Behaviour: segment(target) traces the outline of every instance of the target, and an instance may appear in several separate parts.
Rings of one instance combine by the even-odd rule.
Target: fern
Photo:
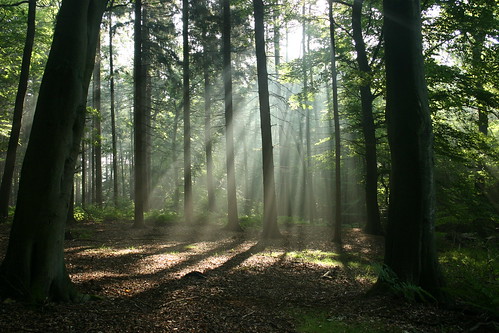
[[[400,280],[395,272],[385,264],[374,264],[373,267],[378,276],[379,280],[386,284],[395,295],[402,297],[407,300],[411,302],[421,301],[428,302],[436,302],[436,299],[429,293],[421,287],[409,282],[401,281]]]

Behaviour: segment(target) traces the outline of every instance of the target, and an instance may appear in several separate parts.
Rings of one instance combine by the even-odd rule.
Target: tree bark
[[[63,0],[55,29],[53,42],[42,81],[30,138],[22,168],[18,199],[7,252],[0,270],[2,281],[2,291],[11,297],[21,298],[36,302],[43,302],[47,300],[76,301],[83,299],[74,289],[65,267],[63,247],[64,233],[73,181],[74,170],[84,126],[86,98],[94,64],[96,46],[101,20],[107,1],[103,0]]]
[[[110,101],[111,125],[112,147],[112,154],[113,186],[113,198],[114,206],[117,207],[118,205],[118,198],[119,194],[118,187],[118,171],[117,148],[116,123],[115,106],[115,92],[114,69],[114,62],[113,35],[112,16],[112,12],[110,9],[109,14],[109,53],[110,89]]]
[[[97,42],[97,47],[95,65],[93,75],[93,83],[94,87],[93,94],[93,106],[96,111],[96,113],[93,118],[94,122],[94,130],[93,135],[95,174],[95,203],[98,207],[102,207],[103,199],[102,176],[102,148],[101,109],[101,76],[100,45],[100,36]]]
[[[329,5],[328,10],[330,25],[331,53],[331,63],[333,99],[333,111],[335,135],[335,217],[333,233],[333,242],[337,243],[341,243],[342,239],[341,235],[342,215],[342,211],[341,198],[342,194],[341,183],[341,151],[339,115],[338,92],[336,60],[336,49],[334,25],[335,25],[333,14],[333,1],[329,0]]]
[[[203,46],[204,52],[203,70],[204,82],[204,107],[205,111],[204,126],[204,137],[206,161],[206,182],[208,201],[208,212],[215,212],[215,189],[213,175],[213,159],[212,154],[213,138],[211,120],[211,107],[212,103],[211,98],[211,88],[210,77],[209,62],[211,58],[208,49],[207,42],[204,42]],[[203,30],[203,36],[206,41],[207,36],[207,32],[205,28]]]
[[[223,50],[223,74],[224,86],[225,104],[226,156],[227,178],[228,223],[226,228],[230,230],[239,231],[241,230],[238,220],[235,171],[235,161],[233,126],[233,110],[232,87],[231,49],[231,27],[230,0],[222,0],[223,27],[222,28]]]
[[[266,239],[280,237],[281,235],[278,228],[277,221],[277,204],[275,188],[272,135],[271,130],[270,101],[268,83],[268,77],[265,48],[264,7],[262,0],[253,0],[255,24],[255,41],[257,62],[258,90],[260,109],[261,135],[262,139],[262,147],[264,204],[263,227],[262,237]]]
[[[191,155],[191,135],[190,112],[190,85],[189,81],[190,77],[189,50],[188,21],[189,23],[189,5],[188,0],[183,0],[183,83],[184,133],[184,216],[186,223],[191,223],[193,218],[193,207],[192,184]]]
[[[422,51],[420,0],[384,0],[386,77],[386,90],[387,96],[386,115],[392,167],[390,189],[390,198],[384,262],[397,276],[403,282],[407,282],[421,287],[438,299],[442,298],[441,286],[442,282],[437,262],[434,239],[435,193],[433,175],[433,138],[424,71]]]
[[[135,5],[134,42],[134,90],[134,143],[135,159],[134,172],[134,196],[135,200],[134,217],[134,222],[133,227],[137,228],[141,228],[145,227],[144,217],[146,190],[146,182],[145,171],[146,167],[145,146],[145,122],[144,99],[144,86],[142,52],[142,0],[136,0]]]
[[[17,152],[17,148],[19,140],[21,128],[22,116],[24,108],[24,100],[27,92],[30,66],[35,34],[36,6],[36,0],[29,0],[27,30],[21,66],[21,70],[16,98],[15,103],[11,131],[7,151],[3,175],[0,190],[0,219],[4,219],[8,217],[8,211]]]
[[[365,232],[369,234],[373,234],[377,235],[382,233],[377,195],[377,181],[378,177],[375,126],[372,109],[372,103],[374,99],[371,90],[370,79],[371,81],[371,70],[367,56],[366,48],[362,33],[362,8],[364,0],[354,0],[352,10],[352,20],[353,36],[357,57],[357,61],[362,77],[362,83],[360,87],[361,104],[362,131],[364,136],[365,156],[365,177],[366,207],[367,219],[365,227]]]

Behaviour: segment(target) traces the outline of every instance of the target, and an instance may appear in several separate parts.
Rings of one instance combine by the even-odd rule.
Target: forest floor
[[[345,229],[343,246],[339,247],[331,244],[329,228],[319,226],[295,225],[282,228],[284,236],[281,240],[265,244],[258,243],[258,232],[250,230],[244,233],[227,233],[214,224],[189,228],[183,226],[151,227],[141,230],[132,229],[130,222],[84,222],[71,227],[73,239],[66,241],[66,263],[72,280],[81,292],[97,295],[99,299],[80,304],[47,304],[35,307],[7,299],[0,303],[0,332],[246,332],[494,332],[490,326],[482,325],[480,317],[464,311],[442,309],[433,305],[413,303],[387,296],[365,296],[376,278],[371,264],[382,261],[382,237],[365,236],[359,229]],[[3,258],[8,239],[8,226],[0,225],[0,258]]]

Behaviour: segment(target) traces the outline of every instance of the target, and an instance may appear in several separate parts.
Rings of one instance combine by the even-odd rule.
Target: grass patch
[[[198,248],[199,247],[195,244],[191,244],[187,245],[183,248],[186,250],[193,250]]]
[[[334,266],[344,266],[339,260],[339,254],[332,252],[327,252],[319,250],[307,250],[309,249],[301,251],[294,251],[286,253],[286,256],[292,258],[300,260],[311,263],[323,265]]]
[[[354,321],[348,320],[344,317],[340,316],[331,316],[326,311],[320,310],[310,310],[303,312],[299,310],[294,310],[292,315],[296,318],[297,324],[296,326],[297,332],[304,333],[387,333],[400,333],[405,332],[401,329],[387,326],[388,325],[375,321]]]

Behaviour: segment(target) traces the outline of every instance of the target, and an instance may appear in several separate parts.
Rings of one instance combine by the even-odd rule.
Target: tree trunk
[[[213,175],[213,159],[212,154],[213,138],[211,124],[211,107],[212,103],[211,98],[211,90],[209,64],[210,58],[206,43],[204,45],[204,56],[205,58],[203,63],[204,87],[204,106],[205,108],[204,137],[206,160],[206,182],[208,201],[208,212],[215,212],[215,189]],[[204,38],[206,39],[207,33],[204,28],[203,33]]]
[[[442,284],[436,257],[434,234],[435,193],[433,177],[433,138],[424,71],[422,49],[420,0],[384,0],[386,77],[386,88],[387,96],[386,115],[392,167],[390,190],[390,198],[384,262],[396,274],[400,281],[410,283],[421,287],[438,299],[442,296],[440,288]]]
[[[262,238],[266,239],[280,237],[281,235],[278,228],[277,221],[277,205],[275,188],[272,135],[271,130],[270,103],[268,83],[268,78],[265,49],[264,6],[262,0],[253,0],[255,23],[255,41],[257,62],[258,84],[258,93],[259,97],[262,146],[264,205],[263,228]]]
[[[134,217],[135,217],[133,227],[137,228],[141,228],[145,227],[144,218],[146,187],[145,170],[146,166],[145,155],[145,126],[144,95],[144,87],[142,49],[142,0],[136,0],[135,7],[134,42],[134,86],[135,90],[134,97],[134,149],[135,153],[134,178],[134,196],[135,200]]]
[[[364,136],[366,177],[365,179],[366,203],[367,219],[365,227],[365,232],[369,234],[373,234],[377,235],[382,233],[380,219],[379,208],[377,198],[377,181],[378,177],[376,145],[375,127],[372,109],[372,103],[374,98],[371,92],[370,82],[371,78],[371,69],[368,60],[364,41],[362,33],[362,8],[364,0],[354,0],[352,11],[352,20],[353,36],[357,57],[357,61],[362,77],[362,83],[360,87],[361,104],[362,131]]]
[[[235,173],[235,160],[233,128],[233,110],[232,87],[231,51],[231,27],[230,0],[223,0],[222,4],[223,20],[222,38],[223,40],[223,76],[224,84],[225,106],[226,152],[227,180],[228,219],[227,229],[237,231],[241,230],[238,220]]]
[[[191,135],[190,112],[190,86],[189,45],[188,27],[189,17],[189,5],[188,0],[183,0],[183,98],[184,106],[183,104],[184,126],[184,217],[186,223],[191,223],[193,218],[193,208],[192,185],[191,154]]]
[[[27,27],[26,39],[24,47],[18,88],[15,103],[11,130],[6,157],[3,176],[0,188],[0,219],[4,219],[8,217],[8,211],[14,171],[16,161],[18,141],[20,136],[23,108],[24,110],[24,100],[26,95],[28,84],[30,66],[35,34],[36,4],[36,0],[29,0]]]
[[[96,46],[101,20],[107,1],[103,0],[63,0],[55,29],[53,42],[42,81],[30,138],[22,168],[18,199],[7,252],[0,270],[3,292],[12,297],[21,298],[36,302],[43,302],[47,300],[76,301],[83,299],[73,288],[65,267],[63,247],[64,233],[73,181],[74,170],[84,126],[86,97],[94,63]]]
[[[116,126],[115,103],[115,92],[114,69],[114,64],[113,35],[112,16],[112,12],[110,9],[109,14],[109,53],[110,89],[110,101],[111,125],[112,147],[112,154],[113,186],[113,198],[114,206],[117,207],[118,205],[118,197],[119,193],[118,188],[118,171],[117,148]]]
[[[150,68],[151,68],[151,63],[150,34],[148,24],[148,7],[145,2],[143,5],[142,20],[142,37],[143,41],[142,46],[142,56],[143,60],[142,73],[144,88],[143,87],[144,95],[144,165],[144,181],[145,185],[144,204],[144,211],[148,211],[151,209],[152,181],[151,177],[152,157],[151,115],[152,109],[152,92]]]
[[[95,65],[93,76],[93,83],[94,87],[93,94],[93,106],[96,111],[96,113],[93,118],[94,122],[94,130],[93,135],[95,175],[95,203],[98,207],[102,207],[103,200],[102,177],[102,141],[101,137],[102,133],[101,126],[101,74],[100,66],[101,68],[100,53],[100,37],[98,37]]]
[[[341,235],[342,215],[341,194],[341,150],[340,133],[339,116],[338,91],[336,61],[336,47],[334,29],[335,24],[333,14],[333,1],[329,0],[329,14],[330,28],[331,50],[331,68],[332,74],[333,106],[333,111],[335,135],[335,217],[333,235],[333,242],[337,243],[341,243],[342,238]]]

